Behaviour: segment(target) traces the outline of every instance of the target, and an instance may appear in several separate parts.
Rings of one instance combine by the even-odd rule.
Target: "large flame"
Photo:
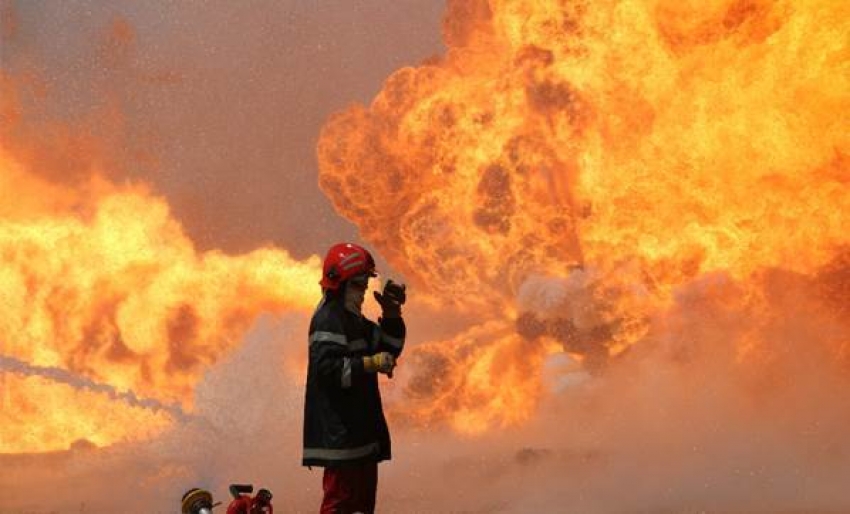
[[[847,35],[850,6],[839,0],[798,3],[763,0],[575,2],[513,2],[451,1],[444,20],[446,57],[394,73],[370,107],[356,106],[333,117],[323,131],[318,147],[322,186],[337,207],[413,285],[411,297],[459,311],[471,325],[456,336],[411,349],[401,369],[406,398],[394,405],[394,415],[418,426],[444,422],[465,433],[527,421],[541,396],[540,367],[553,352],[569,352],[594,372],[653,332],[667,329],[674,338],[685,324],[658,324],[687,290],[710,296],[713,312],[734,312],[753,321],[747,329],[724,333],[733,344],[732,360],[748,369],[770,370],[782,364],[774,339],[786,315],[805,316],[821,351],[850,374],[847,298],[850,201],[846,112],[850,112]],[[190,410],[192,387],[205,369],[235,345],[260,311],[312,307],[319,259],[299,262],[270,247],[237,257],[195,250],[164,202],[141,185],[117,185],[97,166],[69,169],[67,163],[38,157],[43,144],[67,147],[78,154],[96,150],[68,141],[64,131],[42,135],[42,146],[18,139],[11,129],[20,115],[13,89],[0,77],[0,192],[0,328],[0,452],[47,451],[85,439],[99,445],[156,434],[171,422],[174,404]],[[753,388],[771,375],[753,372]]]
[[[280,249],[264,248],[235,258],[216,251],[198,252],[169,212],[167,204],[141,186],[112,184],[98,169],[76,170],[82,178],[72,186],[45,179],[52,170],[34,169],[38,161],[10,136],[0,141],[0,251],[0,363],[24,363],[16,367],[0,366],[0,453],[62,449],[82,438],[98,445],[156,434],[171,422],[170,410],[150,407],[158,403],[191,408],[193,387],[205,369],[238,344],[259,313],[309,309],[315,303],[319,265],[318,256],[299,262]],[[126,402],[135,397],[150,401]]]
[[[626,349],[647,334],[653,317],[670,307],[675,289],[709,273],[721,273],[740,283],[740,295],[753,299],[764,286],[763,271],[774,267],[811,277],[842,260],[835,256],[850,243],[848,146],[850,4],[839,0],[799,2],[761,0],[576,2],[491,2],[450,1],[444,24],[447,57],[394,73],[369,107],[355,106],[334,116],[323,130],[319,144],[320,182],[336,206],[424,294],[465,311],[471,320],[508,319],[488,343],[500,354],[510,344],[513,365],[468,351],[467,335],[421,352],[421,360],[438,353],[433,373],[464,376],[435,386],[411,384],[412,399],[426,393],[461,406],[453,422],[471,432],[482,430],[480,420],[512,420],[534,403],[538,389],[525,383],[538,375],[524,368],[551,348],[536,338],[555,336],[566,350],[597,362]],[[514,299],[548,277],[569,293],[541,309]],[[752,348],[763,335],[756,331],[741,339],[741,347]],[[834,341],[848,342],[845,324]],[[423,406],[422,417],[434,412],[433,406]],[[480,411],[469,424],[469,408]]]

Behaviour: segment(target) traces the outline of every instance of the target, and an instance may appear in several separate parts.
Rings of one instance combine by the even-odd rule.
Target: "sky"
[[[390,73],[443,52],[439,26],[444,4],[432,0],[366,1],[141,2],[47,1],[19,2],[4,0],[0,64],[9,75],[32,77],[35,92],[24,109],[28,121],[19,130],[33,130],[45,119],[66,120],[102,142],[111,159],[107,172],[118,180],[145,181],[167,198],[176,217],[200,249],[218,248],[230,252],[243,252],[268,243],[286,247],[297,259],[321,252],[336,241],[357,238],[357,228],[338,216],[318,187],[315,147],[319,131],[328,116],[354,102],[369,103]],[[72,174],[54,179],[74,181]]]

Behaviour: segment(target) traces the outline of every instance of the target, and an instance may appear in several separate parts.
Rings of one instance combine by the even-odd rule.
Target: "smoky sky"
[[[357,238],[357,227],[338,216],[317,186],[316,140],[326,117],[354,102],[369,103],[391,72],[443,53],[439,27],[444,4],[433,0],[381,1],[258,1],[246,2],[14,1],[1,1],[0,63],[5,74],[23,80],[28,89],[23,97],[24,129],[46,119],[71,124],[100,142],[108,156],[106,173],[114,180],[144,181],[167,198],[175,215],[200,249],[218,248],[235,253],[269,243],[285,247],[298,257],[320,252],[336,240]],[[50,178],[69,181],[73,173],[63,171]]]

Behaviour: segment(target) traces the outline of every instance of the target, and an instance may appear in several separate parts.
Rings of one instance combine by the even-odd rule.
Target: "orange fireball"
[[[755,276],[769,267],[812,275],[850,243],[849,144],[846,115],[850,108],[850,75],[847,71],[850,10],[846,1],[826,0],[798,3],[763,0],[719,0],[708,2],[631,0],[622,2],[450,2],[444,22],[446,57],[394,73],[370,106],[354,106],[330,118],[319,141],[320,183],[340,213],[356,223],[366,237],[433,302],[463,308],[472,321],[516,319],[520,334],[558,338],[566,351],[589,356],[617,354],[647,335],[653,319],[671,306],[676,289],[710,273],[721,273],[741,282],[744,293],[754,295],[763,284]],[[477,419],[512,420],[517,406],[535,402],[539,372],[520,372],[522,359],[509,366],[509,382],[487,388],[487,401],[472,400],[496,372],[496,364],[446,358],[447,374],[465,377],[452,387],[451,405],[476,405]],[[584,285],[548,307],[527,312],[516,300],[533,280],[570,283],[579,274]],[[455,422],[476,427],[463,412],[460,406]],[[479,344],[500,347],[506,340],[495,336]],[[448,342],[449,352],[464,353],[466,344]],[[506,402],[515,391],[525,391],[523,401]],[[434,401],[444,401],[444,388],[435,388]],[[409,392],[414,398],[424,389],[416,386]],[[574,302],[575,294],[590,300]]]

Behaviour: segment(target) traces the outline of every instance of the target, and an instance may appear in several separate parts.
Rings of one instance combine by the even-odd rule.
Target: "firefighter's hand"
[[[380,305],[382,309],[382,316],[388,318],[397,318],[401,316],[401,306],[406,302],[406,285],[395,283],[391,280],[388,280],[383,289],[383,293],[374,292],[375,299]]]
[[[385,352],[381,352],[370,356],[363,357],[364,370],[373,373],[377,372],[386,374],[391,377],[393,370],[396,365],[396,361],[392,354]]]

